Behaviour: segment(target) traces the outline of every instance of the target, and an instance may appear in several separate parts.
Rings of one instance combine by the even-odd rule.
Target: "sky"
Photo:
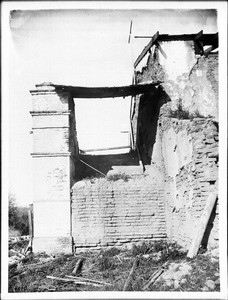
[[[139,5],[134,9],[126,7],[122,9],[51,9],[39,10],[31,1],[25,10],[26,4],[20,11],[17,7],[19,3],[11,8],[12,10],[5,25],[7,35],[8,47],[7,59],[8,67],[9,99],[7,105],[8,110],[9,140],[8,156],[9,160],[8,170],[10,191],[15,197],[19,205],[27,205],[33,201],[32,158],[30,154],[32,150],[32,118],[29,113],[32,109],[32,99],[29,90],[34,89],[35,84],[46,82],[57,84],[81,86],[119,86],[132,84],[133,68],[133,63],[149,41],[148,39],[134,39],[134,35],[153,35],[158,31],[162,34],[180,34],[197,33],[202,30],[206,33],[214,33],[218,31],[216,10],[162,9],[144,9],[146,4],[139,9]],[[130,98],[118,99],[76,100],[76,120],[80,148],[86,149],[129,145],[128,135],[122,132],[129,130],[129,116]],[[133,20],[131,43],[128,42],[130,24]],[[180,1],[177,8],[181,8]]]

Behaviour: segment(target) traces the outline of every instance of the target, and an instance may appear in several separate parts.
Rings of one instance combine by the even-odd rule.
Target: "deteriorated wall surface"
[[[162,130],[160,134],[163,146],[163,158],[165,175],[164,179],[165,183],[164,187],[165,193],[167,229],[167,234],[170,239],[188,249],[193,238],[197,233],[199,221],[212,187],[218,178],[218,132],[217,123],[206,119],[182,120],[164,118],[162,121]],[[219,232],[218,234],[219,224],[219,207],[217,201],[205,233],[202,244],[208,247],[213,247],[218,246]]]
[[[218,57],[215,52],[207,57],[195,54],[194,42],[175,41],[173,42],[160,42],[161,51],[155,46],[148,59],[147,66],[137,73],[136,81],[142,83],[163,81],[160,86],[143,95],[136,96],[133,109],[132,118],[133,136],[142,161],[146,170],[144,175],[133,176],[127,181],[122,180],[114,181],[106,179],[83,180],[76,183],[72,190],[72,232],[75,249],[84,249],[88,247],[97,249],[106,246],[121,246],[145,240],[153,240],[168,239],[177,243],[188,249],[193,238],[197,232],[199,221],[212,188],[218,178]],[[219,204],[217,200],[203,239],[203,244],[209,248],[218,246]],[[121,172],[130,174],[131,165],[121,166]]]
[[[198,113],[205,117],[212,116],[218,119],[218,53],[211,53],[208,57],[197,55],[195,54],[194,43],[193,41],[174,41],[170,42],[161,42],[160,45],[163,51],[163,55],[156,46],[148,58],[147,65],[137,72],[137,82],[139,83],[162,82],[161,86],[170,99],[170,102],[162,107],[161,112],[163,114],[169,112],[169,109],[176,110],[180,104],[184,110],[188,110],[191,114]],[[139,101],[140,97],[136,97],[137,102]],[[137,113],[133,118],[137,118]]]
[[[166,208],[166,226],[168,238],[188,248],[197,231],[198,223],[211,189],[218,177],[218,53],[210,53],[207,57],[196,54],[193,41],[160,42],[161,52],[156,45],[149,55],[146,66],[137,72],[136,82],[140,83],[161,82],[160,91],[135,97],[132,119],[134,137],[137,142],[137,146],[141,153],[142,160],[145,165],[146,171],[150,171],[152,165],[157,167],[163,176]],[[209,247],[218,246],[218,199],[202,242]],[[159,111],[155,113],[156,106]]]
[[[76,183],[73,188],[72,199],[72,233],[76,249],[91,247],[97,248],[105,246],[124,246],[122,245],[145,240],[158,240],[166,238],[166,228],[165,213],[164,192],[163,187],[151,181],[148,176],[143,175],[135,178],[131,178],[127,181],[120,179],[116,181],[108,180],[104,178],[92,181],[86,180]]]

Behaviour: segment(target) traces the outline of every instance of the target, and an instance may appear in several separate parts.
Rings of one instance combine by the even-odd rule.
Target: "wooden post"
[[[198,227],[198,231],[195,237],[196,238],[193,238],[190,248],[187,254],[188,259],[189,258],[192,258],[197,255],[198,250],[202,241],[207,225],[213,209],[216,201],[218,192],[217,189],[217,180],[215,184],[215,190],[210,193],[205,207],[202,215],[199,221]]]

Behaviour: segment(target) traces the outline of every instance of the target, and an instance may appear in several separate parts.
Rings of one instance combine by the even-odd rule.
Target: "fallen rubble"
[[[140,246],[133,245],[132,249],[121,250],[116,248],[112,248],[95,252],[87,252],[78,254],[51,256],[44,253],[34,254],[29,250],[25,255],[26,244],[21,251],[15,250],[11,248],[9,251],[9,259],[15,259],[14,264],[9,264],[9,292],[50,292],[73,291],[219,291],[220,286],[219,279],[219,265],[217,256],[211,256],[219,252],[214,250],[210,253],[199,254],[196,258],[190,259],[186,257],[186,252],[183,252],[177,245],[158,242],[155,244],[145,243]]]

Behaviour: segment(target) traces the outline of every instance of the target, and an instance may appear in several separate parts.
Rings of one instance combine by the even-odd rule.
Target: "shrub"
[[[133,244],[132,251],[132,255],[134,256],[147,254],[152,253],[154,248],[153,243],[149,242],[143,242],[142,244],[138,245]]]
[[[28,235],[29,233],[28,214],[28,209],[30,208],[24,207],[20,207],[16,205],[16,201],[14,196],[10,194],[8,198],[9,200],[9,227],[20,231],[21,235]]]
[[[195,118],[205,118],[197,109],[194,113],[190,113],[188,110],[184,110],[181,103],[181,100],[179,100],[179,103],[176,110],[174,111],[170,109],[168,115],[168,116],[172,118],[183,119],[189,119],[191,120]]]
[[[126,183],[131,177],[129,175],[122,173],[120,174],[116,174],[110,175],[108,176],[108,180],[112,181],[116,181],[121,179],[125,181]]]

